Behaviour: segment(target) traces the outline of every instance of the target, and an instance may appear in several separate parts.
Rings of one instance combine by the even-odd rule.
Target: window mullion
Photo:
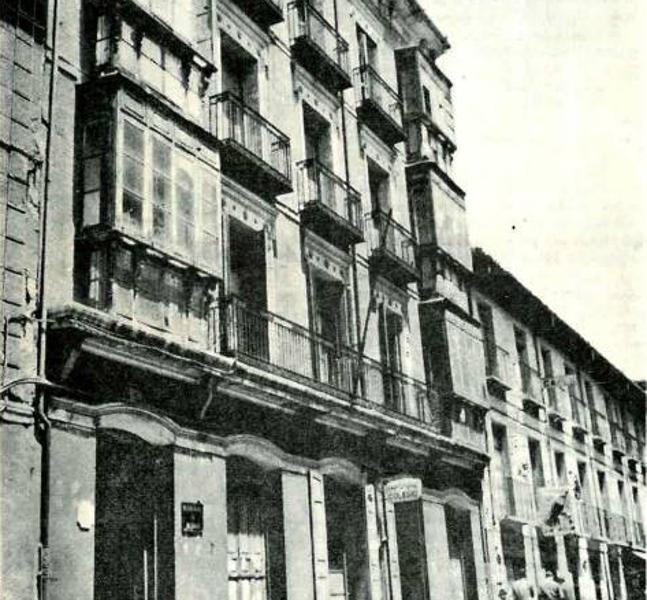
[[[153,135],[150,129],[146,127],[144,132],[143,181],[143,189],[142,226],[145,239],[152,239],[153,235],[152,221],[153,205],[153,168],[152,153]]]

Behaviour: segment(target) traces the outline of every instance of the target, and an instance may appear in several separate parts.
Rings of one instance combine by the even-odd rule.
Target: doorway
[[[95,599],[100,600],[161,600],[174,597],[174,512],[173,449],[169,446],[154,446],[130,434],[110,431],[100,433],[97,438],[97,455],[95,587]]]

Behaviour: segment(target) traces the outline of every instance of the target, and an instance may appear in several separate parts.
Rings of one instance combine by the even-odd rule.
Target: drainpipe
[[[353,290],[353,300],[355,316],[355,335],[358,346],[362,338],[362,333],[360,323],[360,314],[357,267],[357,257],[354,243],[351,247],[351,266]],[[340,91],[338,95],[340,103],[341,113],[341,120],[345,177],[346,189],[350,188],[350,170],[348,156],[347,130],[344,91]],[[338,32],[338,7],[337,0],[333,0],[335,31]],[[358,377],[353,377],[353,384],[352,395],[357,397],[357,383]],[[358,370],[361,366],[361,355],[358,361]],[[360,369],[359,378],[361,378],[363,384],[363,374]],[[360,225],[362,218],[360,205]],[[348,215],[350,219],[351,211],[349,207]]]
[[[52,9],[51,68],[49,78],[46,141],[44,172],[44,186],[41,209],[39,217],[40,223],[39,236],[38,291],[36,311],[38,332],[37,351],[37,377],[45,380],[46,351],[47,303],[45,282],[47,247],[47,223],[52,152],[53,121],[53,109],[55,100],[58,65],[58,49],[57,45],[59,0],[53,0]],[[47,409],[47,395],[42,385],[37,385],[35,392],[36,396],[34,401],[35,417],[34,424],[36,436],[42,447],[41,456],[40,530],[38,586],[40,600],[47,600],[48,566],[50,479],[50,462],[51,424],[46,415]]]

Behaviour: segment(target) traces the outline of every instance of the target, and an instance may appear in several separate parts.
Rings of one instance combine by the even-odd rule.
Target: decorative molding
[[[304,253],[306,261],[312,266],[325,272],[335,279],[342,281],[346,286],[349,282],[349,273],[351,258],[348,254],[335,247],[331,244],[309,231],[306,231],[304,237]]]
[[[343,481],[353,485],[361,486],[365,485],[367,480],[366,475],[362,470],[349,460],[341,457],[328,457],[320,460],[318,464],[321,475],[329,476],[335,479]]]
[[[143,409],[122,405],[118,405],[97,418],[97,429],[108,429],[122,431],[136,436],[150,444],[158,446],[174,445],[176,441],[176,431],[177,425],[173,422],[152,412]]]

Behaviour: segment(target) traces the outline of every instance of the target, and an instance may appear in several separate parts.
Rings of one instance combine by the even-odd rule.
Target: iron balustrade
[[[364,396],[367,401],[384,406],[399,413],[410,416],[424,422],[431,423],[434,416],[434,410],[437,405],[437,399],[432,389],[425,383],[409,376],[380,362],[363,356],[362,361],[364,388]]]
[[[290,142],[288,137],[250,106],[246,105],[242,99],[229,91],[210,97],[209,115],[210,131],[221,141],[232,141],[244,148],[288,180],[291,178]]]
[[[416,269],[415,251],[416,247],[416,242],[413,234],[383,211],[377,210],[365,215],[365,219],[370,225],[366,228],[369,232],[369,245],[371,252],[382,249],[388,254],[400,261],[405,263],[411,268]]]
[[[357,103],[360,104],[366,101],[372,101],[400,127],[402,127],[403,117],[402,118],[403,106],[399,95],[377,72],[371,65],[366,64],[356,68],[353,72],[354,84],[357,96]]]
[[[361,197],[359,193],[342,179],[336,175],[328,168],[314,159],[307,159],[297,163],[299,200],[301,208],[311,204],[321,205],[346,221],[356,229],[362,231],[361,206]]]
[[[308,329],[271,312],[251,307],[235,296],[229,296],[220,300],[220,323],[221,333],[220,348],[223,353],[265,364],[331,388],[348,396],[352,395],[355,381],[359,382],[358,395],[368,401],[428,423],[432,423],[434,403],[433,393],[426,383],[388,368],[380,362],[359,355],[355,350],[342,344],[335,343]]]
[[[288,5],[290,36],[292,45],[299,38],[305,37],[312,42],[341,68],[348,75],[348,44],[335,28],[320,12],[313,7],[309,0],[299,0]]]

